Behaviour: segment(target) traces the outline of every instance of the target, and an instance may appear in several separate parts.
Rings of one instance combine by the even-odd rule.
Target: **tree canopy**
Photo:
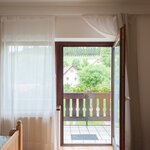
[[[82,69],[79,73],[79,78],[80,84],[85,86],[88,87],[94,87],[100,85],[106,84],[110,84],[110,74],[108,68],[104,67],[106,66],[100,65],[90,65]]]

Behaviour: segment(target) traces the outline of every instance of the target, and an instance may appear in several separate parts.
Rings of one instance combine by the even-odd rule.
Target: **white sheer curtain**
[[[86,15],[82,16],[84,21],[93,29],[105,38],[107,42],[108,40],[110,41],[114,41],[116,38],[118,31],[117,17],[113,15],[107,16],[109,15]]]
[[[0,48],[1,55],[1,70],[0,79],[1,83],[0,114],[1,134],[8,134],[8,132],[15,124],[17,119],[21,119],[23,123],[24,129],[24,150],[49,150],[56,149],[55,144],[56,140],[55,127],[56,101],[55,94],[55,73],[54,38],[54,17],[40,17],[34,16],[32,17],[1,17],[1,50]]]
[[[120,14],[116,16],[110,15],[112,16],[92,15],[83,16],[83,18],[93,29],[106,38],[110,38],[110,41],[114,41],[116,37],[117,33],[119,33],[119,28],[123,26],[125,23],[126,27],[126,80],[126,88],[125,95],[126,93],[125,110],[125,149],[128,150],[140,150],[142,145],[141,140],[141,126],[140,121],[141,123],[140,116],[140,110],[138,86],[138,67],[137,60],[136,39],[136,17],[134,16],[130,16],[126,14]]]

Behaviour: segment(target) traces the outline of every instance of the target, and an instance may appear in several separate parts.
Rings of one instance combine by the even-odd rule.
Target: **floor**
[[[113,147],[111,146],[98,146],[96,147],[97,146],[88,147],[90,146],[86,147],[87,146],[83,147],[76,147],[72,146],[74,147],[61,147],[60,150],[113,150]]]
[[[64,144],[111,144],[111,126],[106,126],[107,125],[103,126],[64,126]],[[76,136],[76,135],[80,137],[83,135],[84,135],[83,138],[78,139],[78,138],[75,139],[72,137]],[[91,136],[97,137],[96,138],[96,139],[92,137]],[[84,140],[84,136],[88,136],[85,138]],[[87,138],[89,135],[89,139]]]

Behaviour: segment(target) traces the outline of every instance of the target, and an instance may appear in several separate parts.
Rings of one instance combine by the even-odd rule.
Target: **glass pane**
[[[64,111],[64,143],[67,144],[111,144],[111,102],[110,98],[111,88],[111,47],[64,47],[63,52],[63,75],[64,97],[64,101],[63,105]]]
[[[120,47],[118,42],[118,45],[115,47],[114,52],[114,134],[115,144],[118,148],[119,147],[120,135],[119,131],[120,125],[119,127],[120,121],[120,111],[119,113],[120,109],[119,103],[120,99]]]

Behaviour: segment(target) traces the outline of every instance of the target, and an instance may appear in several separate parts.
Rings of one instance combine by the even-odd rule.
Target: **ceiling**
[[[37,3],[35,2],[42,3],[67,3],[65,4],[70,3],[86,3],[84,4],[88,3],[92,3],[90,4],[95,3],[105,3],[112,2],[110,3],[115,2],[120,2],[118,3],[124,2],[128,2],[133,3],[131,2],[138,3],[149,2],[149,0],[0,0],[0,3],[34,3],[32,2]]]
[[[109,6],[113,5],[115,8],[118,5],[120,7],[130,6],[135,7],[150,7],[150,0],[0,0],[0,8],[12,6],[30,6],[52,6],[50,7],[57,6],[65,6],[63,7],[69,6],[73,7],[78,6],[76,7],[87,6],[91,6],[95,7],[100,6]]]

